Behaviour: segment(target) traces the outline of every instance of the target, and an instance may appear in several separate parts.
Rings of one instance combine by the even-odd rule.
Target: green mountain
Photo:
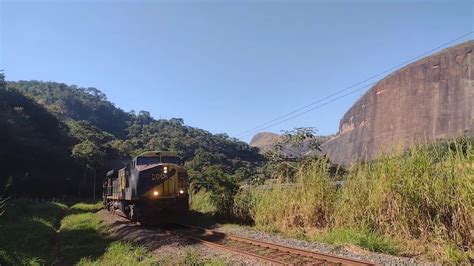
[[[111,103],[102,92],[95,88],[82,88],[61,83],[37,81],[4,81],[0,90],[0,125],[3,130],[0,136],[0,144],[4,147],[0,151],[0,159],[7,170],[0,173],[0,190],[11,176],[14,180],[9,193],[41,197],[66,196],[71,195],[88,196],[92,194],[92,176],[96,175],[98,185],[106,171],[114,167],[119,167],[121,163],[146,150],[167,150],[176,152],[183,160],[190,171],[197,180],[206,168],[218,166],[223,173],[236,176],[237,182],[248,178],[262,161],[257,149],[224,134],[213,134],[205,130],[185,125],[183,119],[153,119],[148,111],[126,112]]]

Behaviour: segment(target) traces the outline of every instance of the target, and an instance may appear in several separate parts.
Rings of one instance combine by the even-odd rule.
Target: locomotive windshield
[[[180,164],[180,159],[177,157],[164,156],[159,158],[161,158],[161,163],[165,163]]]
[[[178,164],[181,162],[180,161],[178,157],[168,156],[163,156],[161,157],[137,157],[137,165],[147,165],[152,164],[167,163]]]

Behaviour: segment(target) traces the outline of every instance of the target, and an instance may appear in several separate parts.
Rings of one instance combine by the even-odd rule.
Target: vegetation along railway
[[[241,255],[258,259],[266,263],[274,265],[375,265],[371,263],[353,259],[345,258],[328,254],[299,249],[280,245],[242,237],[193,226],[180,224],[172,224],[165,228],[168,233],[186,238],[202,243],[207,246],[214,248],[218,248]]]
[[[202,228],[174,223],[185,218],[189,210],[189,202],[187,173],[181,165],[180,160],[174,153],[162,151],[151,151],[140,154],[122,168],[109,171],[104,179],[103,198],[105,209],[125,217],[134,222],[139,222],[147,224],[164,225],[167,233],[190,239],[214,248],[219,248],[242,255],[259,259],[265,262],[273,264],[298,264],[321,265],[372,265],[365,262],[331,255],[288,247],[223,233]]]

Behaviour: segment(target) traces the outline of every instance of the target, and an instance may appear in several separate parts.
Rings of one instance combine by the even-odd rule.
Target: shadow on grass
[[[63,260],[60,261],[68,265],[76,264],[84,258],[88,258],[92,260],[96,260],[105,253],[108,247],[113,241],[113,239],[108,238],[103,235],[98,231],[92,228],[84,228],[80,229],[77,229],[62,231],[60,236],[61,242],[61,247],[60,253],[62,254]]]
[[[58,226],[60,220],[66,211],[66,206],[61,204],[46,202],[39,203],[26,199],[17,199],[9,202],[5,213],[0,218],[0,265],[45,264],[53,260],[51,252],[51,247],[54,243],[56,232],[55,230]]]
[[[61,222],[61,226],[59,236],[58,248],[59,248],[57,264],[62,265],[69,265],[76,264],[83,259],[95,260],[104,254],[109,246],[114,240],[105,235],[104,230],[105,227],[97,213],[100,210],[91,205],[80,203],[70,207],[67,214]]]
[[[0,261],[4,261],[0,265],[20,265],[29,264],[35,261],[43,264],[50,260],[50,246],[54,239],[55,235],[54,229],[40,218],[34,217],[24,217],[23,219],[10,223],[4,223],[0,222]]]
[[[104,262],[104,260],[110,260],[110,255],[119,256],[114,253],[114,245],[116,246],[118,240],[123,243],[128,242],[136,247],[142,247],[149,251],[156,250],[163,246],[174,245],[184,246],[192,245],[193,241],[185,240],[184,242],[182,237],[173,236],[158,228],[161,226],[151,225],[139,225],[123,219],[117,219],[113,223],[106,226],[102,221],[101,215],[96,215],[97,209],[87,208],[87,206],[78,206],[76,205],[71,207],[67,215],[62,222],[60,237],[60,253],[62,257],[57,265],[70,265],[82,262],[86,264],[100,262]],[[223,217],[195,212],[190,212],[190,214],[184,217],[181,223],[211,228],[217,227],[219,223],[237,223],[239,222]],[[126,253],[120,256],[128,256]]]
[[[68,211],[67,215],[72,215],[88,213],[96,213],[100,211],[101,210],[89,210],[78,208],[73,208]]]

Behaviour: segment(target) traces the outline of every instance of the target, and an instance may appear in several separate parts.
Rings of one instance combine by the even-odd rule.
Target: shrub
[[[211,196],[210,192],[207,192],[203,190],[202,190],[191,195],[190,209],[203,213],[211,213],[211,214],[216,212],[216,208],[212,202],[210,196],[211,198]]]
[[[242,190],[237,194],[234,199],[233,214],[234,217],[243,222],[249,223],[253,222],[255,216],[255,212],[257,201],[260,196],[258,191],[254,189],[249,189],[247,190]]]
[[[272,225],[281,230],[296,227],[310,227],[323,228],[327,226],[330,221],[333,211],[333,205],[336,198],[336,188],[331,185],[328,173],[329,163],[324,160],[314,160],[300,167],[296,174],[297,181],[294,187],[290,189],[286,189],[277,184],[274,188],[268,191],[263,191],[259,193],[257,199],[250,200],[256,208],[251,213],[257,226],[262,226]]]
[[[194,180],[193,185],[192,183],[193,190],[209,192],[208,197],[210,205],[215,206],[215,212],[221,216],[230,217],[232,210],[234,201],[234,197],[238,190],[238,185],[235,176],[231,175],[225,171],[221,165],[212,165],[204,169]]]

